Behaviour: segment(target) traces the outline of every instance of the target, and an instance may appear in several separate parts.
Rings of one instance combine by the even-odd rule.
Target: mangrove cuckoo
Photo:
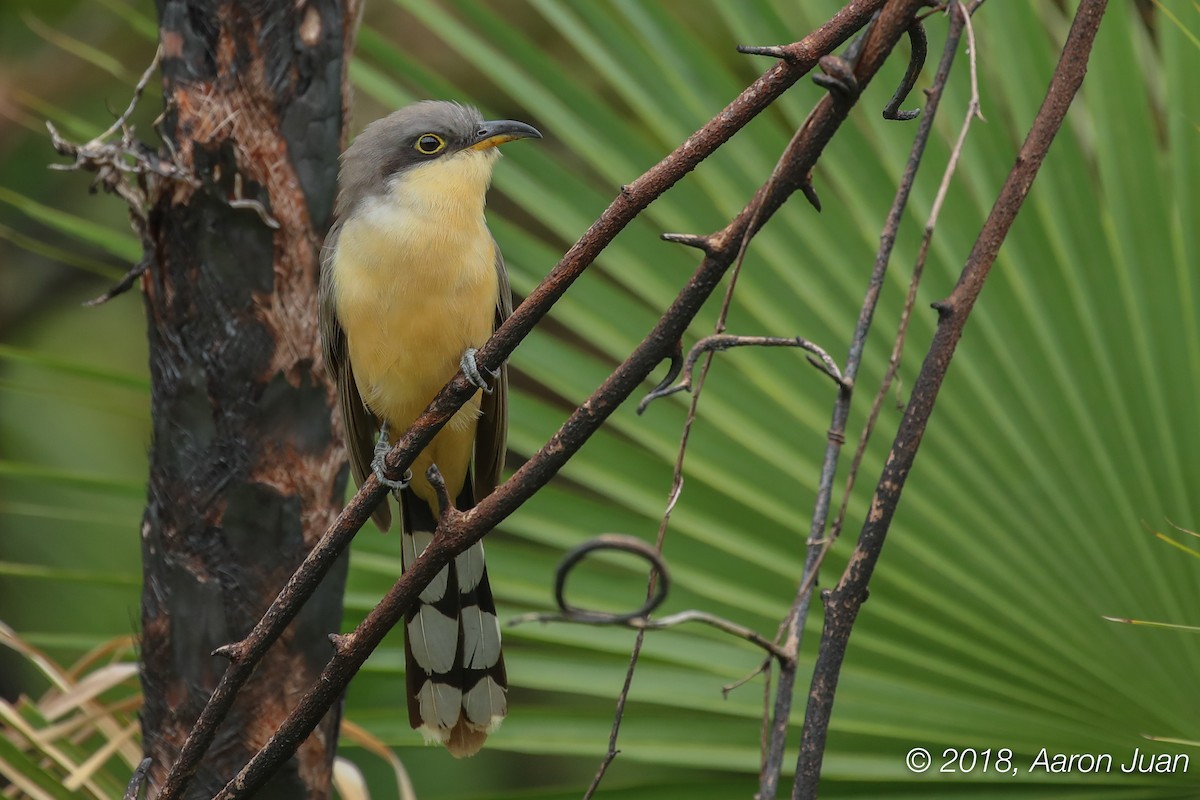
[[[504,262],[484,219],[485,198],[501,143],[542,135],[534,128],[517,121],[485,121],[475,109],[448,102],[428,101],[408,106],[367,126],[342,156],[335,222],[324,244],[320,290],[320,324],[325,361],[337,386],[352,470],[360,484],[372,470],[398,496],[402,527],[402,563],[406,569],[432,540],[438,517],[438,497],[425,476],[430,464],[436,464],[457,507],[467,508],[496,488],[506,448],[507,373],[502,366],[489,387],[473,356],[511,311],[511,294]],[[505,716],[507,684],[495,607],[480,542],[442,569],[406,616],[406,677],[410,723],[429,740],[443,743],[455,757],[474,754]],[[401,436],[460,367],[480,389],[442,428],[401,481],[387,480],[381,460],[390,447],[389,434]],[[380,529],[388,529],[391,514],[386,499],[373,516]]]

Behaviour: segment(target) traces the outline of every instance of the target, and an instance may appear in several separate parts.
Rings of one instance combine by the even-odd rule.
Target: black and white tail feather
[[[477,753],[487,736],[500,725],[507,711],[507,683],[496,610],[487,575],[482,542],[477,542],[442,570],[423,591],[406,618],[406,675],[410,724],[429,741],[443,744],[457,758]],[[402,520],[402,560],[406,570],[432,540],[436,524],[428,505],[409,490],[404,490],[401,500]],[[462,496],[472,497],[469,480]]]

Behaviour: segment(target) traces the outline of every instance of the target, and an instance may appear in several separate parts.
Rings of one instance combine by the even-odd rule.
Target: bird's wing
[[[337,317],[332,281],[331,261],[334,256],[341,225],[339,221],[331,230],[326,239],[321,258],[322,264],[319,288],[319,322],[326,366],[338,389],[339,403],[348,446],[350,464],[357,484],[361,485],[370,473],[375,440],[380,424],[379,420],[367,409],[360,396],[349,357],[345,333]],[[382,531],[390,527],[391,513],[386,497],[373,513],[373,519]]]
[[[481,403],[481,416],[478,423],[475,446],[474,493],[476,502],[491,493],[499,483],[505,457],[507,434],[508,364],[503,363],[493,385],[494,391],[483,395]],[[512,313],[512,297],[508,275],[500,250],[496,247],[495,265],[499,291],[495,315],[494,330]]]

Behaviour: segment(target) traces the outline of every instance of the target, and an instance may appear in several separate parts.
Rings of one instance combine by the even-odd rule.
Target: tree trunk
[[[159,154],[195,178],[165,182],[150,200],[151,265],[143,284],[148,322],[153,426],[147,506],[143,523],[142,678],[145,695],[142,723],[147,754],[153,758],[149,794],[152,798],[227,664],[210,652],[244,637],[342,506],[347,475],[335,400],[320,357],[315,303],[321,242],[331,219],[339,154],[346,131],[345,69],[354,31],[355,0],[158,0],[165,110],[161,130],[167,147]],[[210,798],[267,739],[332,653],[327,635],[340,629],[346,566],[343,558],[267,657],[226,720],[186,796]],[[260,798],[327,798],[339,718],[332,712]]]

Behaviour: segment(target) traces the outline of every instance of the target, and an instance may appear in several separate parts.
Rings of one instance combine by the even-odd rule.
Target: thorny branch
[[[786,651],[799,654],[803,632],[819,567],[833,540],[826,533],[826,525],[841,448],[844,443],[853,389],[901,220],[936,117],[957,51],[963,27],[962,16],[954,13],[951,18],[942,55],[927,97],[925,112],[919,124],[905,169],[881,234],[880,242],[844,367],[845,382],[834,403],[827,443],[807,544],[805,564],[792,606],[780,629],[780,636]],[[777,794],[790,720],[796,675],[795,670],[781,669],[776,690],[771,725],[760,778],[759,800],[771,800]]]
[[[932,88],[928,90],[926,107],[915,137],[912,151],[885,226],[846,360],[834,405],[807,541],[807,552],[803,572],[794,601],[780,628],[777,640],[792,657],[791,665],[781,664],[769,725],[764,711],[764,743],[758,800],[771,800],[776,796],[786,744],[796,676],[795,665],[817,571],[828,546],[824,536],[840,452],[843,444],[853,390],[866,341],[904,209],[932,127],[958,43],[958,30],[952,24]],[[829,78],[820,82],[836,93],[841,84],[854,84],[858,74],[849,71],[846,62],[831,57],[823,63]],[[919,21],[912,21],[907,29],[913,48],[913,57],[903,83],[911,89],[917,75],[911,65],[925,56],[926,37]],[[883,113],[886,118],[902,117],[897,110],[904,97],[898,91]],[[859,55],[855,53],[850,56],[857,62]]]
[[[866,597],[869,582],[951,360],[966,323],[998,253],[1083,80],[1094,40],[1106,6],[1106,0],[1083,0],[1079,6],[1042,105],[950,296],[935,305],[940,320],[874,493],[871,506],[854,551],[837,586],[829,593],[825,606],[825,621],[809,694],[793,793],[794,800],[816,799],[827,731],[840,671],[853,624]]]
[[[901,28],[883,27],[889,32],[872,40],[869,58],[862,60],[863,52],[878,26],[872,22],[868,31],[858,36],[847,52],[850,57],[822,56],[817,62],[829,79],[814,76],[814,81],[830,88],[831,92],[810,114],[796,132],[758,196],[768,197],[782,185],[792,184],[791,192],[798,188],[815,208],[820,211],[820,203],[811,181],[811,171],[823,142],[815,148],[817,152],[808,162],[801,162],[796,155],[813,147],[813,138],[825,135],[819,128],[820,122],[829,117],[831,104],[844,117],[857,99],[861,86],[865,86],[901,35]],[[661,552],[673,508],[683,488],[683,465],[705,378],[712,361],[713,351],[709,350],[695,387],[677,453],[671,491],[657,534],[656,549]],[[644,630],[638,630],[623,686],[618,696],[607,751],[582,800],[590,800],[618,752],[617,741],[629,692],[644,640]],[[723,334],[738,276],[752,235],[771,214],[765,204],[753,204],[742,213],[750,212],[749,233],[742,237],[715,328],[715,336]],[[668,353],[672,368],[659,386],[639,404],[638,413],[674,380],[682,362],[681,346],[677,341]],[[682,234],[664,234],[662,238],[711,253],[710,237]],[[772,56],[788,62],[792,57],[787,47],[742,47],[739,52]],[[911,65],[904,83],[893,99],[898,105],[910,89],[916,73]],[[781,670],[795,673],[794,651],[788,659],[781,660]],[[912,61],[923,60],[924,51],[914,46]],[[893,15],[892,23],[906,20],[903,10]],[[770,699],[770,677],[768,671],[764,697]],[[651,575],[647,595],[653,591],[655,577]],[[764,716],[763,744],[766,750],[767,730]],[[896,3],[885,12],[896,12],[903,3]],[[760,671],[767,671],[772,660],[767,659]],[[744,680],[724,689],[725,694]],[[860,82],[855,69],[859,68],[863,78]]]
[[[850,497],[868,444],[884,402],[900,365],[903,346],[934,230],[973,119],[983,120],[980,103],[975,44],[971,16],[983,0],[977,0],[969,10],[961,2],[952,7],[952,13],[960,14],[968,39],[967,51],[970,65],[971,95],[963,123],[949,157],[934,201],[924,228],[888,365],[869,412],[852,459],[838,512],[822,545],[821,560],[842,531]],[[809,576],[809,583],[801,588],[802,593],[810,592],[816,572]]]
[[[420,591],[454,555],[470,546],[544,484],[670,351],[732,260],[730,248],[751,227],[745,211],[726,229],[709,240],[700,270],[645,341],[566,422],[558,433],[506,483],[470,512],[449,513],[441,525],[441,533],[353,633],[335,638],[335,653],[318,684],[309,691],[269,742],[223,790],[220,798],[242,797],[262,784],[295,749],[339,697],[349,680]],[[634,217],[737,132],[814,66],[817,59],[843,42],[882,6],[885,0],[854,0],[809,37],[779,49],[786,59],[772,67],[705,126],[637,180],[623,188],[615,200],[475,356],[481,368],[497,367],[590,263]],[[277,639],[388,490],[372,474],[307,557],[246,639],[222,649],[231,661],[170,770],[159,796],[160,800],[178,800],[213,741],[236,696],[270,645]],[[452,414],[473,394],[474,388],[461,373],[449,383],[387,455],[385,462],[390,474],[402,474]],[[794,186],[751,204],[776,210]],[[805,154],[811,163],[832,133],[832,126],[825,136],[814,136],[814,151]],[[879,47],[880,62],[893,41]]]

